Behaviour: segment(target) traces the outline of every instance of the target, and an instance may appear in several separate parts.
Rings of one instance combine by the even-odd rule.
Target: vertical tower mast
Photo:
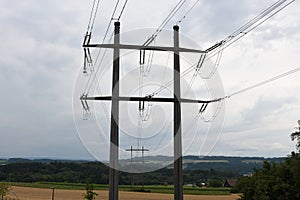
[[[119,177],[118,170],[119,140],[119,125],[118,127],[119,121],[119,79],[120,57],[119,59],[120,51],[120,47],[119,49],[120,41],[120,22],[115,22],[114,25],[115,26],[114,33],[114,43],[113,62],[112,83],[111,116],[111,122],[110,145],[110,158],[109,181],[109,200],[118,200],[118,185]]]
[[[181,105],[180,100],[181,102],[180,80],[180,66],[179,43],[179,25],[178,27],[177,25],[173,27],[174,33],[174,112],[174,166],[174,199],[177,200],[183,200],[183,184],[182,163],[182,143],[181,120]]]

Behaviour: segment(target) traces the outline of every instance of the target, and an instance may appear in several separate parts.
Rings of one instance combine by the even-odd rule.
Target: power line
[[[217,55],[217,58],[215,62],[214,67],[207,77],[203,77],[201,78],[207,79],[211,78],[217,70],[219,66],[223,51],[231,45],[236,42],[250,32],[278,13],[289,5],[295,1],[296,0],[287,1],[289,0],[279,0],[263,11],[244,25],[235,31],[223,40],[214,45],[206,50],[209,56],[208,59]],[[195,65],[192,65],[191,68],[195,67]],[[187,69],[189,74],[190,70],[191,69]],[[273,13],[272,12],[277,9],[279,9]],[[205,62],[208,60],[206,58]],[[195,69],[196,69],[197,72],[197,66]],[[280,8],[278,7],[283,6]],[[198,72],[196,73],[199,73],[199,69]],[[200,59],[201,61],[201,56]]]
[[[219,65],[221,57],[219,59],[220,52],[221,52],[232,44],[240,39],[248,33],[272,17],[290,4],[296,0],[292,0],[278,10],[260,22],[261,18],[262,19],[284,3],[288,0],[279,0],[271,6],[263,11],[258,15],[243,26],[235,31],[223,41],[220,46],[222,46],[219,51],[213,51],[218,48],[213,48],[210,57],[212,57],[218,54],[218,59],[217,59],[215,68],[209,76],[210,77],[213,75]],[[155,33],[143,44],[145,45],[149,45],[161,31],[165,26],[178,11],[182,7],[186,0],[180,0],[168,15],[162,23],[157,29]],[[119,3],[119,0],[118,0],[115,6],[115,8],[110,21],[103,40],[104,41],[106,37],[116,10]],[[121,17],[124,10],[129,0],[126,0],[124,4],[121,12],[118,19]],[[188,74],[195,66],[194,64],[189,68],[182,74]],[[198,1],[196,1],[192,7],[188,11],[184,16],[185,16],[194,8]],[[92,11],[93,11],[96,3],[96,0],[94,2]],[[97,7],[99,6],[99,1],[97,1]],[[94,75],[95,77],[97,73],[99,67]],[[97,60],[100,53],[100,50],[99,53],[96,60]],[[90,82],[89,79],[87,86]],[[225,47],[225,43],[228,43]],[[105,55],[103,53],[103,58]],[[157,91],[153,93],[158,93]],[[159,88],[163,89],[164,87]],[[97,10],[98,8],[96,8],[96,12]],[[259,23],[255,25],[259,21]],[[238,36],[238,38],[234,38]],[[254,26],[251,28],[249,27]],[[90,19],[91,22],[91,16]]]
[[[213,46],[219,46],[215,48],[209,48],[207,49],[212,49],[208,54],[208,55],[204,61],[205,62],[207,62],[209,57],[213,57],[217,55],[219,55],[216,62],[215,67],[212,71],[207,78],[209,78],[213,75],[216,70],[216,67],[218,67],[220,63],[221,56],[223,52],[223,50],[227,48],[231,45],[236,42],[250,32],[272,17],[278,13],[289,5],[295,1],[296,0],[287,1],[289,0],[279,0],[263,11],[255,17],[240,28],[235,31],[223,40],[215,45]],[[197,63],[192,65],[184,71],[182,72],[182,76],[186,76],[188,74],[192,71],[197,69],[197,66],[199,62]],[[172,84],[172,81],[168,81],[170,82],[167,82],[165,87],[162,87],[152,93],[154,95],[158,94],[162,90],[166,88]],[[276,12],[272,13],[275,9],[277,9],[277,8],[282,5],[283,5],[279,10],[276,11]],[[267,18],[263,19],[265,17],[272,12]],[[284,2],[289,2],[284,5],[283,6]],[[199,74],[199,70],[196,72]],[[259,22],[258,24],[256,23]]]
[[[200,1],[201,0],[197,0],[191,7],[183,16],[180,20],[177,20],[179,21],[175,24],[179,24],[185,19],[186,19],[187,16],[193,9]]]
[[[224,97],[223,99],[233,97],[231,96],[235,96],[237,95],[248,91],[264,85],[274,81],[285,77],[300,71],[300,67],[298,67],[294,69],[284,73],[268,79],[264,81],[258,83],[248,87],[232,93],[231,94]]]
[[[289,5],[295,1],[296,0],[287,1],[289,0],[280,0],[275,3],[260,13],[255,17],[240,28],[235,31],[223,40],[215,45],[217,47],[215,48],[210,48],[207,50],[211,49],[209,52],[209,57],[214,57],[215,55],[219,55],[216,61],[214,69],[211,72],[207,77],[201,77],[207,79],[208,79],[212,77],[216,71],[219,66],[223,50],[227,48],[255,29],[268,20],[285,8]]]
[[[95,74],[91,74],[88,80],[85,88],[84,91],[85,94],[89,92],[92,86],[92,83],[95,81],[101,65],[104,60],[106,54],[108,50],[106,49],[105,49],[97,68],[95,72],[93,69],[93,73]],[[101,51],[102,53],[101,49],[100,49],[96,58],[95,64],[96,64],[99,58]],[[112,40],[113,34],[111,34],[111,36],[109,40],[109,42]]]
[[[128,2],[128,0],[126,0],[123,6],[119,16],[117,20],[119,21],[121,17]]]
[[[90,15],[88,24],[87,28],[87,32],[89,32],[90,31],[91,23],[94,11],[94,8],[97,0],[94,0],[93,2],[92,9]]]
[[[188,0],[180,0],[171,11],[167,16],[156,30],[146,41],[143,45],[146,46],[150,45],[156,38],[158,35],[169,22],[173,17],[180,9],[184,4]],[[140,76],[146,76],[149,74],[152,64],[154,56],[153,58],[153,56],[154,52],[150,52],[149,56],[148,57],[148,62],[146,68],[146,72],[144,72],[145,56],[145,50],[141,50],[140,53],[140,67],[143,74]],[[141,77],[142,79],[144,78],[142,77]],[[161,88],[162,90],[162,87]]]
[[[91,75],[88,80],[86,86],[84,90],[84,93],[88,93],[90,91],[92,84],[95,80],[98,72],[106,54],[107,50],[106,48],[103,54],[99,64],[96,70],[96,71],[93,76]],[[102,40],[102,43],[104,43],[106,39],[108,34],[113,20],[118,6],[120,1],[121,0],[117,0],[115,5],[111,16],[106,29],[104,36]],[[95,64],[97,63],[100,55],[102,51],[102,49],[101,48],[98,52],[98,53],[95,60]],[[109,40],[109,42],[111,41],[113,34],[111,34],[111,36]]]
[[[92,32],[94,25],[97,15],[97,14],[99,7],[99,6],[102,1],[103,0],[94,0],[93,3],[89,19],[87,29],[87,34]]]
[[[234,33],[230,34],[227,38],[223,40],[224,42],[223,46],[225,46],[221,49],[225,49],[231,45],[236,42],[250,32],[268,20],[281,11],[295,1],[296,0],[293,0],[289,2],[279,9],[273,13],[271,15],[270,13],[287,1],[288,0],[284,0],[282,3],[282,0],[281,0],[262,12],[243,26],[235,31]],[[217,49],[217,52],[212,52],[211,57],[215,56],[220,50]],[[266,16],[269,14],[270,14],[267,18]],[[262,18],[266,17],[265,19]],[[229,43],[226,45],[224,44]]]
[[[209,103],[215,102],[219,102],[225,99],[227,99],[237,95],[248,91],[264,85],[277,80],[285,77],[300,71],[300,67],[298,67],[294,69],[284,73],[268,79],[264,81],[258,83],[248,87],[232,93],[230,95],[226,95],[225,97],[214,99],[208,102],[211,102]],[[206,120],[205,121],[205,122],[209,122],[213,120],[217,115],[221,108],[222,104],[219,104],[215,112],[211,118],[212,119]],[[162,90],[166,88],[164,87],[160,87],[159,90],[158,90],[151,94],[155,95],[157,94]],[[202,116],[203,120],[204,119],[201,112],[200,114],[199,112],[199,116]],[[203,104],[204,106],[206,105],[204,104]],[[202,110],[205,111],[205,110],[206,109]]]
[[[269,19],[282,10],[295,1],[295,0],[290,1],[284,0],[280,0],[268,8],[263,11],[258,15],[243,26],[235,31],[218,45],[217,44],[210,48],[213,55],[211,56],[218,54],[218,57],[220,53],[226,48],[257,27]],[[163,22],[158,28],[156,32],[143,44],[148,45],[154,40],[157,35],[183,5],[187,0],[180,0],[168,15],[166,19]],[[299,68],[293,70],[259,83],[249,87],[226,96],[225,98],[215,99],[218,100],[228,98],[255,88],[273,81],[299,71]],[[108,32],[111,22],[114,18],[115,13],[119,3],[119,0],[118,0],[115,7],[110,21],[105,35],[103,41],[104,42]],[[192,71],[195,66],[196,65],[192,65],[192,66],[183,72],[183,76],[187,75],[188,73]],[[120,19],[125,8],[129,0],[126,0],[119,15],[118,19]],[[96,5],[96,9],[95,13],[96,13],[99,5],[99,1],[97,1],[97,5],[95,0],[92,9],[92,14]],[[187,12],[182,19],[184,19],[188,13],[192,10],[199,1],[196,1],[193,5]],[[154,95],[158,94],[162,90],[167,87],[161,86],[158,90],[152,93]],[[216,51],[214,50],[218,48],[212,48],[217,45],[218,46],[222,46],[221,50]],[[217,58],[216,66],[218,66],[220,61],[218,60],[221,58]],[[94,80],[99,69],[98,67],[93,79]],[[191,82],[195,81],[194,80],[196,75],[194,74]],[[89,22],[89,27],[91,22],[92,17],[91,15]],[[276,8],[280,8],[273,13],[272,13]],[[199,73],[197,69],[198,63],[196,66],[196,72]],[[92,84],[90,83],[89,91]],[[225,43],[229,43],[225,46],[224,45]],[[106,55],[104,53],[102,58]],[[288,4],[282,5],[287,2]],[[165,84],[169,86],[169,83]],[[102,60],[101,59],[101,65],[103,58]],[[92,23],[94,23],[94,19]],[[281,8],[278,7],[282,6]]]
[[[101,1],[103,0],[94,0],[93,3],[92,9],[90,15],[87,30],[86,35],[85,35],[83,44],[89,44],[92,37],[92,33],[98,10]],[[93,67],[93,62],[91,54],[89,48],[84,48],[84,62],[83,73],[85,74],[89,73],[87,71],[88,67],[94,68]],[[90,71],[92,72],[91,68]],[[89,78],[88,83],[90,80]]]
[[[173,17],[180,9],[184,4],[187,0],[180,0],[171,11],[152,35],[149,37],[143,45],[146,46],[150,45],[155,39],[162,30],[169,22]],[[144,69],[145,59],[145,50],[141,50],[140,53],[140,75],[139,86],[140,90],[139,92],[141,95],[143,88],[143,78],[147,76],[150,72],[151,67],[153,62],[154,55],[154,51],[150,51],[147,62],[146,67],[146,69]],[[145,118],[149,118],[149,117],[151,110],[151,103],[150,105],[149,103],[150,107],[148,105],[149,111],[149,113],[147,110],[148,116],[147,113]]]
[[[168,23],[179,10],[184,4],[187,0],[180,0],[171,11],[167,16],[156,30],[146,41],[143,45],[146,46],[150,45],[153,41],[158,35],[162,30]]]
[[[115,5],[114,9],[109,22],[108,23],[105,34],[103,38],[102,42],[103,44],[108,34],[112,21],[114,18],[114,16],[115,14],[120,1],[121,0],[117,0],[116,4]]]
[[[187,0],[180,0],[171,11],[167,16],[156,30],[143,44],[144,46],[148,46],[155,40],[158,35],[169,22],[173,17],[181,8]],[[151,50],[148,57],[148,61],[146,67],[146,71],[144,72],[142,76],[148,76],[149,73],[153,62],[154,56],[154,52],[152,51]],[[140,53],[140,65],[141,71],[144,71],[145,58],[145,50],[141,50]]]
[[[96,71],[92,77],[91,75],[87,83],[86,87],[84,91],[86,94],[91,88],[92,84],[95,80],[98,72],[102,63],[107,52],[107,49],[106,49],[103,54],[99,64],[96,70]],[[115,16],[118,6],[120,2],[120,0],[117,0],[117,1],[114,7],[111,17],[109,21],[103,38],[102,43],[104,43],[106,39],[110,29],[112,22],[115,18],[114,16]],[[129,0],[126,0],[124,4],[117,20],[120,20],[121,17]],[[96,64],[102,51],[102,49],[100,49],[96,57],[96,60],[95,62]],[[111,41],[113,34],[112,34],[109,40],[110,41]]]
[[[217,99],[215,99],[219,101],[219,103],[215,111],[210,119],[205,119],[203,115],[203,113],[205,110],[208,104],[202,104],[202,108],[204,105],[205,107],[201,113],[201,109],[203,108],[200,109],[198,116],[200,116],[204,122],[210,122],[214,120],[217,116],[221,109],[223,102],[222,100],[227,99],[240,94],[256,88],[277,80],[285,77],[300,71],[300,67],[298,67],[294,69],[284,73],[268,79],[266,80],[253,85],[240,90],[232,93],[230,95],[226,95],[225,97]]]
[[[96,18],[99,6],[99,5],[102,0],[98,1],[100,0],[98,0],[97,3],[94,16],[91,27],[91,32],[92,32]]]

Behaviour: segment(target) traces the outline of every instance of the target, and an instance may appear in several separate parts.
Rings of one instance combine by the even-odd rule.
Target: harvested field
[[[8,196],[7,200],[17,199],[24,200],[50,200],[52,192],[50,189],[43,189],[23,187],[12,187],[12,191],[11,191],[9,196]],[[119,191],[119,199],[122,200],[141,200],[139,199],[146,200],[173,200],[173,195],[169,194],[145,193],[133,192],[129,192]],[[83,200],[83,195],[85,191],[83,190],[63,190],[55,189],[55,200]],[[239,198],[239,195],[233,194],[235,195],[185,195],[185,200],[235,200]],[[108,199],[108,191],[94,191],[99,194],[95,200],[99,200]]]

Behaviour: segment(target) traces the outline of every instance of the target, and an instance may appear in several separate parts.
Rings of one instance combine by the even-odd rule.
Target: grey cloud
[[[240,117],[238,123],[227,123],[224,129],[224,132],[241,132],[253,130],[264,126],[265,123],[271,123],[270,121],[277,117],[282,116],[285,114],[293,111],[295,105],[299,104],[299,100],[295,97],[286,97],[270,99],[269,97],[260,96],[256,101],[254,105],[250,108],[246,108],[240,113]],[[226,113],[230,115],[230,110]]]
[[[248,110],[244,111],[243,115],[245,123],[253,124],[264,121],[264,120],[273,115],[280,110],[286,105],[290,104],[294,104],[298,101],[297,100],[296,98],[273,99],[265,99],[261,96],[257,101],[253,107]]]
[[[77,73],[82,68],[82,52],[81,48],[82,38],[85,31],[91,7],[91,1],[68,0],[64,1],[16,0],[5,0],[0,2],[0,12],[1,32],[0,64],[1,68],[0,81],[1,98],[0,103],[1,113],[0,132],[1,136],[0,145],[0,156],[12,156],[16,155],[25,156],[89,157],[78,139],[72,120],[72,107],[71,109],[73,83]],[[222,1],[202,1],[181,25],[181,33],[190,35],[196,42],[211,43],[224,38],[234,30],[244,24],[250,18],[269,5],[270,1],[251,1],[226,0]],[[121,31],[137,28],[154,27],[158,26],[177,1],[159,1],[155,3],[147,1],[130,1],[122,21]],[[282,107],[298,103],[292,97],[296,95],[291,93],[291,97],[275,100],[267,100],[261,99],[251,108],[243,108],[243,114],[240,119],[240,123],[230,127],[225,127],[225,134],[231,131],[245,130],[264,125],[265,115],[272,115]],[[298,37],[297,33],[300,25],[289,19],[286,23],[287,30],[276,31],[281,29],[280,23],[275,26],[268,24],[261,29],[257,30],[258,34],[262,33],[262,40],[289,39],[290,34],[295,33],[293,39]],[[112,1],[103,1],[104,3],[100,10],[96,23],[94,35],[94,41],[99,41],[105,30],[104,28],[110,16],[110,12],[113,8]],[[222,152],[222,147],[227,152],[242,151],[239,145],[233,148],[226,150],[227,143],[222,140],[216,145],[216,152]],[[170,29],[183,12],[181,12],[165,27]],[[194,144],[195,150],[202,140],[198,139]],[[249,142],[248,150],[252,148],[255,144]],[[298,6],[293,9],[298,11]],[[160,2],[160,8],[156,6]],[[233,68],[227,70],[233,72]],[[159,76],[152,79],[160,79]],[[102,86],[107,88],[109,84]],[[197,87],[196,92],[201,91]],[[264,150],[266,154],[271,152]],[[265,30],[269,31],[264,35]],[[196,152],[193,148],[191,151]],[[235,137],[231,135],[231,139]]]
[[[57,1],[27,1],[2,1],[1,6],[2,14],[0,20],[5,29],[1,29],[2,41],[2,47],[0,50],[2,56],[0,60],[2,72],[0,76],[1,90],[6,98],[2,98],[1,103],[1,120],[0,133],[3,138],[0,143],[1,147],[1,156],[54,156],[63,157],[63,149],[67,148],[71,155],[73,150],[81,143],[76,135],[72,119],[71,97],[74,77],[78,69],[81,53],[78,49],[81,39],[81,34],[74,34],[80,29],[74,24],[78,24],[80,16],[75,14],[75,10],[69,12],[60,8],[67,8]],[[90,157],[82,148],[78,155]],[[73,157],[77,157],[74,153]]]

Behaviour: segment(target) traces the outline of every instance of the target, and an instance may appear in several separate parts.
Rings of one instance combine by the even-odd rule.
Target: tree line
[[[22,163],[13,163],[0,166],[0,182],[57,182],[80,183],[108,184],[108,177],[109,171],[107,166],[99,162],[89,162],[83,163],[54,161],[49,163],[32,162]],[[124,172],[120,172],[120,176],[119,180],[121,185],[130,185],[133,179],[135,185],[142,184],[141,180],[146,185],[168,185],[173,184],[173,169],[169,168],[164,168],[159,170],[142,174],[132,174]],[[192,169],[194,170],[184,170],[184,183],[186,184],[207,182],[210,180],[218,180],[220,185],[228,178],[237,177],[239,174],[232,172],[212,169],[206,170]]]
[[[241,192],[243,194],[241,197],[242,200],[253,200],[257,199],[266,200],[281,200],[285,199],[290,200],[296,200],[300,199],[300,126],[298,131],[294,131],[291,135],[292,140],[297,140],[296,148],[296,152],[292,152],[286,159],[284,162],[278,163],[274,163],[265,161],[262,169],[256,169],[251,177],[240,177],[235,188],[237,192]]]

